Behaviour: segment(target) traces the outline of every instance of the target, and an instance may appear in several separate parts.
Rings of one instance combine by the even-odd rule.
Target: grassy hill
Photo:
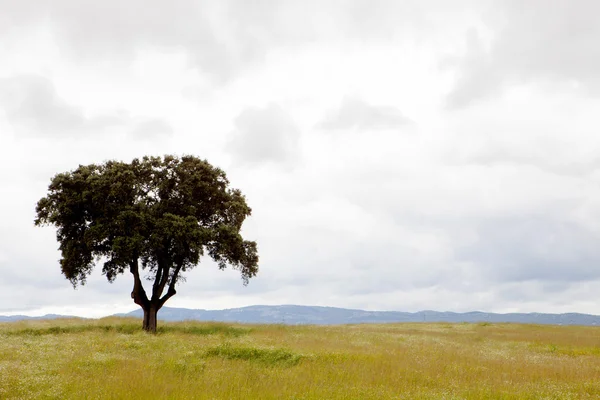
[[[97,320],[70,320],[30,321],[0,324],[0,399],[77,399],[392,399],[407,398],[430,399],[571,399],[600,398],[600,327],[497,324],[398,324],[323,326],[249,325],[196,322],[163,323],[155,337],[141,332],[139,319],[113,317]]]

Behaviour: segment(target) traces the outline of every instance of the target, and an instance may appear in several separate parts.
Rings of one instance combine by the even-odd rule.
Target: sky
[[[293,304],[404,311],[575,312],[600,314],[600,26],[597,22],[600,5],[596,0],[345,0],[162,1],[0,0],[0,315],[57,313],[95,317],[136,309],[130,297],[133,279],[126,273],[110,285],[97,267],[85,286],[74,289],[61,274],[54,227],[34,227],[35,206],[54,175],[86,164],[154,155],[196,155],[225,170],[232,186],[243,191],[253,212],[243,225],[244,238],[258,241],[260,273],[244,287],[237,270],[221,271],[207,258],[191,271],[166,306],[217,309],[263,304]]]

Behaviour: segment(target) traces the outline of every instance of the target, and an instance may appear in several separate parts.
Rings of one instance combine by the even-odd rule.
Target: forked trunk
[[[131,296],[135,303],[139,305],[142,309],[144,314],[143,323],[143,329],[147,332],[156,333],[157,329],[157,313],[167,300],[176,294],[175,286],[179,272],[183,264],[178,265],[172,275],[167,293],[162,298],[161,296],[169,278],[169,268],[164,269],[160,269],[153,286],[152,296],[149,300],[140,279],[137,259],[134,259],[130,266],[130,270],[134,278],[134,287],[132,291]]]
[[[154,305],[150,305],[150,307],[143,310],[144,311],[143,328],[146,331],[152,333],[156,333],[157,329],[157,318],[158,308]]]

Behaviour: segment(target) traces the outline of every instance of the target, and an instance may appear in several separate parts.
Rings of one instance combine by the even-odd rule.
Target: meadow
[[[0,399],[413,399],[600,399],[600,327],[582,327],[503,324],[399,324],[324,326],[251,325],[193,322],[159,323],[158,335],[141,332],[141,321],[127,318],[106,318],[97,320],[71,319],[9,323],[0,324]]]

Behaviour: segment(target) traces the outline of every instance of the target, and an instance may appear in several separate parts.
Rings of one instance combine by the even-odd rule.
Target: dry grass
[[[194,322],[163,324],[158,335],[148,335],[140,331],[141,322],[133,319],[109,318],[93,321],[71,320],[40,321],[0,324],[0,399],[7,399],[138,399],[406,399],[600,399],[600,328],[494,324],[402,324],[325,326],[239,325]]]

